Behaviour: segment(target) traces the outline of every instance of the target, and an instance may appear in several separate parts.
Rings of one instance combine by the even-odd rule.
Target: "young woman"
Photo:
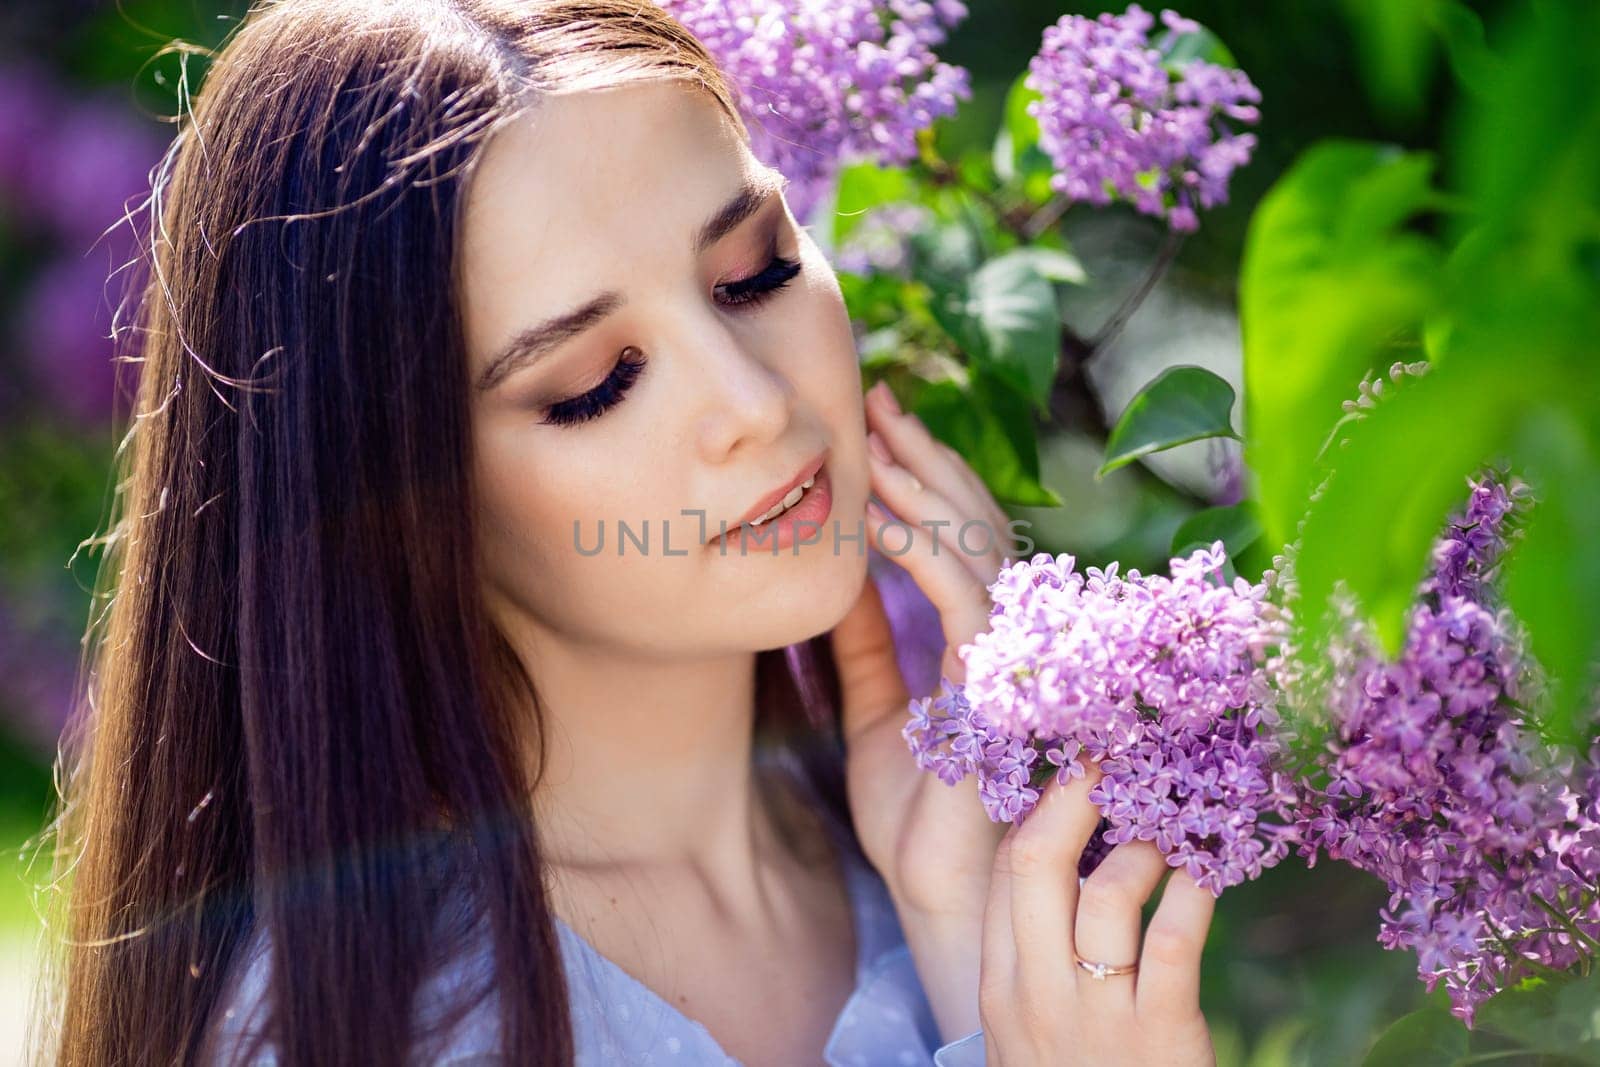
[[[1003,545],[980,557],[933,538],[934,522],[1008,524],[974,472],[881,389],[863,400],[850,327],[830,266],[784,204],[781,178],[753,158],[726,83],[700,45],[649,0],[286,0],[253,8],[215,59],[153,187],[147,288],[127,352],[142,365],[78,727],[63,748],[61,977],[41,1049],[60,1064],[513,1062],[517,1063],[1005,1064],[1210,1062],[1197,978],[1212,898],[1175,872],[1146,933],[1140,909],[1167,869],[1151,845],[1122,845],[1080,889],[1076,860],[1096,821],[1084,781],[1050,787],[1035,814],[1002,836],[968,786],[952,789],[916,768],[900,734],[908,698],[865,550],[892,552],[941,611],[947,676],[961,677],[955,650],[983,627]],[[887,532],[873,494],[908,524]]]

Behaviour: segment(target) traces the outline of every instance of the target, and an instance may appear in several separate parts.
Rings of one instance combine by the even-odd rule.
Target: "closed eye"
[[[721,303],[732,306],[757,303],[784,287],[801,272],[800,261],[774,255],[768,266],[758,273],[748,278],[726,283],[716,287]]]
[[[546,424],[568,426],[590,421],[619,404],[643,371],[646,361],[637,346],[628,346],[605,380],[592,389],[578,396],[549,404],[543,420]],[[800,273],[803,265],[797,260],[775,255],[769,264],[755,275],[717,286],[714,291],[720,304],[732,307],[746,307],[758,304],[785,287]]]

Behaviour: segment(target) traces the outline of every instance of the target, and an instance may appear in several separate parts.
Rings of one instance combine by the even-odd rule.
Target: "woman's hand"
[[[843,724],[849,802],[863,851],[885,880],[901,912],[966,922],[975,937],[980,926],[993,855],[1005,828],[987,818],[971,777],[952,787],[918,767],[902,733],[911,696],[898,669],[892,635],[874,583],[869,579],[857,604],[831,635],[843,691]],[[1007,519],[981,480],[958,453],[932,436],[917,416],[900,412],[887,386],[880,383],[866,397],[872,488],[901,522],[897,525],[869,502],[867,518],[868,543],[906,570],[939,612],[945,643],[940,672],[957,684],[965,679],[958,649],[988,627],[989,587],[1000,571],[1009,544]],[[963,551],[957,536],[964,525],[976,521],[989,527],[968,529],[965,543],[990,550],[977,555]],[[891,458],[885,461],[871,443],[874,436]]]
[[[1078,859],[1099,822],[1099,814],[1086,795],[1101,775],[1092,763],[1083,779],[1047,783],[1035,808],[1006,834],[997,851],[984,919],[979,1006],[989,1067],[1028,1067],[1059,1063],[1205,1065],[1216,1063],[1209,1032],[1199,1004],[1200,962],[1215,900],[1181,869],[1172,872],[1149,927],[1141,936],[1142,908],[1169,867],[1153,843],[1137,841],[1116,846],[1080,887]],[[1075,960],[1074,951],[1085,960],[1122,968],[1137,962],[1135,972],[1097,977]]]
[[[995,851],[1005,829],[986,815],[972,777],[953,787],[918,767],[902,733],[911,696],[899,670],[893,638],[875,585],[869,578],[855,607],[832,631],[832,645],[841,680],[848,799],[863,852],[885,880],[938,1027],[948,1041],[978,1029],[978,993],[983,916]],[[1008,520],[977,475],[954,450],[934,439],[917,417],[899,412],[886,386],[879,386],[866,397],[867,426],[878,442],[870,459],[873,489],[904,525],[885,525],[889,518],[869,504],[867,527],[871,545],[906,570],[937,609],[945,644],[940,672],[957,684],[965,679],[958,649],[987,628],[991,585],[1010,546]],[[973,520],[988,525],[967,530],[966,544],[986,552],[975,555],[962,550],[959,534]]]

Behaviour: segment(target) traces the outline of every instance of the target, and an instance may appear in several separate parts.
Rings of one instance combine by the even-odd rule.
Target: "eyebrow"
[[[552,317],[519,332],[490,360],[478,377],[477,388],[481,391],[489,390],[551,350],[596,325],[625,303],[623,296],[614,289],[601,293],[575,309]],[[736,228],[787,187],[789,179],[769,169],[753,174],[739,190],[700,226],[693,243],[695,254],[700,254]]]

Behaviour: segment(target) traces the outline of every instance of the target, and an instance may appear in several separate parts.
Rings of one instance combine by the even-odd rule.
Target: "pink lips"
[[[736,550],[739,555],[768,553],[774,555],[801,542],[802,536],[807,544],[820,542],[824,525],[832,510],[831,480],[826,466],[815,468],[815,481],[796,504],[762,525],[754,528],[741,524],[712,541],[722,554],[729,554],[729,549]],[[810,477],[812,468],[808,466],[806,477]],[[802,476],[795,484],[806,479]]]
[[[807,462],[797,474],[786,481],[778,488],[769,493],[754,505],[732,525],[736,526],[746,524],[766,513],[781,502],[791,490],[818,472],[824,463],[827,454],[825,450]]]

